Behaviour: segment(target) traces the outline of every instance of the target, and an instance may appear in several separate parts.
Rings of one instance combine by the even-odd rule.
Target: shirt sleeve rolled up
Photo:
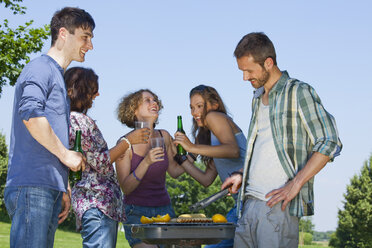
[[[318,152],[325,155],[329,157],[331,161],[337,156],[339,155],[342,148],[342,144],[339,137],[334,117],[326,111],[321,102],[319,97],[315,91],[310,85],[306,84],[302,84],[298,89],[297,93],[300,112],[300,115],[303,121],[303,124],[314,145],[312,149],[314,152]]]
[[[23,91],[19,103],[18,114],[22,117],[20,118],[27,121],[31,118],[45,116],[45,109],[47,94],[47,87],[44,82],[38,81],[24,81],[23,84]]]

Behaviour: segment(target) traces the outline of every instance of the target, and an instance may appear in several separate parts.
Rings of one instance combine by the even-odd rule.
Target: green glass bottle
[[[180,132],[184,133],[185,135],[184,129],[183,131],[182,116],[178,115],[180,116],[177,116],[177,131]],[[186,155],[187,153],[185,149],[179,144],[177,146],[177,154],[180,155]]]
[[[81,130],[76,130],[76,135],[73,149],[71,149],[71,150],[82,153],[83,155],[83,151],[81,145]],[[76,182],[81,180],[82,176],[82,171],[80,168],[80,170],[75,172],[71,170],[69,172],[69,178],[70,182],[74,185]]]

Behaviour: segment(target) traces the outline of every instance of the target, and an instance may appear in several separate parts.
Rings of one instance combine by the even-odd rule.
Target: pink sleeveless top
[[[164,156],[164,160],[159,162],[154,163],[150,165],[148,169],[137,188],[129,194],[124,196],[124,200],[125,204],[144,206],[150,207],[155,206],[162,206],[170,204],[170,198],[165,186],[166,176],[166,172],[168,168],[169,163],[166,150],[165,149]],[[131,168],[130,172],[132,173],[138,166],[144,158],[134,152],[132,147],[132,153]]]

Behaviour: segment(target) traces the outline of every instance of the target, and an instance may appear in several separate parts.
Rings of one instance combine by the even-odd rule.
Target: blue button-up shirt
[[[26,65],[23,70],[17,81],[14,99],[13,110],[8,168],[8,173],[6,186],[37,186],[46,187],[65,192],[67,188],[68,168],[60,162],[60,160],[34,139],[29,132],[23,122],[23,120],[28,120],[35,117],[46,117],[56,135],[67,149],[68,145],[69,125],[69,119],[70,107],[63,77],[64,70],[59,66],[57,62],[47,55],[42,55]]]
[[[325,110],[318,95],[310,85],[295,79],[290,78],[287,72],[283,71],[279,80],[269,92],[269,104],[270,124],[276,150],[283,169],[289,178],[293,179],[300,170],[304,168],[306,164],[313,152],[318,152],[329,157],[331,161],[340,154],[342,148],[342,144],[339,138],[337,129],[334,117]],[[242,185],[242,189],[246,189],[247,181],[249,174],[249,166],[253,151],[254,143],[258,134],[257,121],[257,113],[262,96],[265,88],[261,87],[255,91],[252,103],[252,116],[248,133],[246,158],[244,168]],[[300,217],[314,214],[313,177],[304,185],[297,196],[290,203],[289,210],[291,215]],[[244,190],[240,190],[239,200],[243,198]],[[241,206],[241,201],[238,201],[238,211]]]

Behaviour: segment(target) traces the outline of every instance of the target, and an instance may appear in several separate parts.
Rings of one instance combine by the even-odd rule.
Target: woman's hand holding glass
[[[135,129],[148,128],[150,128],[150,123],[146,121],[136,121],[134,122],[135,126]]]
[[[152,137],[150,138],[150,142],[151,148],[150,152],[153,151],[155,152],[154,155],[158,162],[164,160],[164,138],[160,135],[158,133],[154,133]]]
[[[146,161],[149,166],[154,163],[156,162],[163,161],[164,159],[164,151],[163,147],[155,147],[157,148],[152,148],[147,154],[145,158]]]
[[[142,128],[140,129],[136,129],[130,132],[126,135],[126,137],[130,142],[132,145],[137,144],[145,144],[149,142],[150,133],[150,129],[148,128]]]

